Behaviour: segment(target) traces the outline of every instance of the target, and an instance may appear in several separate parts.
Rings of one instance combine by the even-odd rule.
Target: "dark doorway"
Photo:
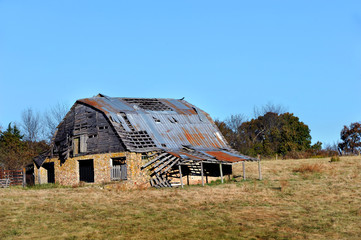
[[[26,185],[31,186],[33,186],[35,182],[34,175],[34,164],[30,164],[26,166]]]
[[[55,176],[54,163],[52,162],[48,163],[44,163],[43,166],[47,171],[47,175],[48,181],[46,182],[51,183],[55,183]]]
[[[79,160],[79,180],[85,182],[94,182],[94,169],[93,160]]]

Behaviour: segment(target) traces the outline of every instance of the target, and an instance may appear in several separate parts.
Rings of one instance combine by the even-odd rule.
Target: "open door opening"
[[[93,160],[79,160],[79,180],[84,182],[88,182],[90,183],[94,182],[94,167]]]
[[[52,162],[48,163],[44,163],[43,166],[47,171],[47,183],[55,183],[55,176],[54,163]]]

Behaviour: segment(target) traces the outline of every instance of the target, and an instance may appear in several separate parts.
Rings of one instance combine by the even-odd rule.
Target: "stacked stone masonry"
[[[111,176],[112,159],[114,158],[125,157],[127,166],[127,179],[135,184],[148,184],[150,178],[147,171],[142,171],[141,167],[144,163],[142,159],[141,154],[132,152],[120,152],[118,153],[108,153],[78,156],[73,158],[69,158],[63,162],[57,158],[50,158],[46,159],[45,163],[54,163],[54,167],[55,183],[63,185],[74,185],[80,183],[79,165],[79,161],[86,160],[93,160],[94,172],[94,183],[98,184],[112,181],[111,180]],[[43,167],[37,168],[35,165],[35,183],[40,184],[48,183],[47,170]]]

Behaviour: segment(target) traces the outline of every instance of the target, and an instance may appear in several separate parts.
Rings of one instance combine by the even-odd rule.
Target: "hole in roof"
[[[172,118],[168,118],[171,123],[177,123],[178,122],[173,116]]]
[[[137,105],[140,109],[141,108],[145,110],[156,111],[172,111],[174,110],[162,102],[157,99],[138,99],[128,98],[126,99],[122,99],[128,103]]]
[[[157,123],[158,123],[162,122],[157,118],[153,116],[153,120]]]

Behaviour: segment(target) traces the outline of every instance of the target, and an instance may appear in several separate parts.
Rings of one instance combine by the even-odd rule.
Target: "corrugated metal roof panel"
[[[236,154],[226,151],[222,150],[206,151],[198,151],[190,152],[183,150],[179,151],[167,152],[175,156],[186,160],[201,161],[221,162],[234,163],[244,161],[255,161],[256,159],[246,156]]]
[[[147,99],[109,98],[111,97],[95,97],[91,98],[78,100],[78,102],[86,104],[98,109],[103,112],[114,121],[123,125],[124,129],[131,131],[127,125],[126,120],[121,117],[119,113],[125,114],[135,131],[146,131],[153,140],[158,148],[169,149],[181,149],[183,145],[190,145],[196,149],[201,150],[213,150],[221,148],[230,148],[220,132],[213,122],[206,113],[183,100],[169,99],[150,99],[150,105],[147,105]],[[162,107],[164,103],[168,107]],[[151,108],[154,104],[154,110]]]
[[[222,161],[233,162],[245,161],[247,159],[244,159],[239,156],[235,156],[223,151],[205,151],[205,153],[210,155],[214,157],[218,160]]]

